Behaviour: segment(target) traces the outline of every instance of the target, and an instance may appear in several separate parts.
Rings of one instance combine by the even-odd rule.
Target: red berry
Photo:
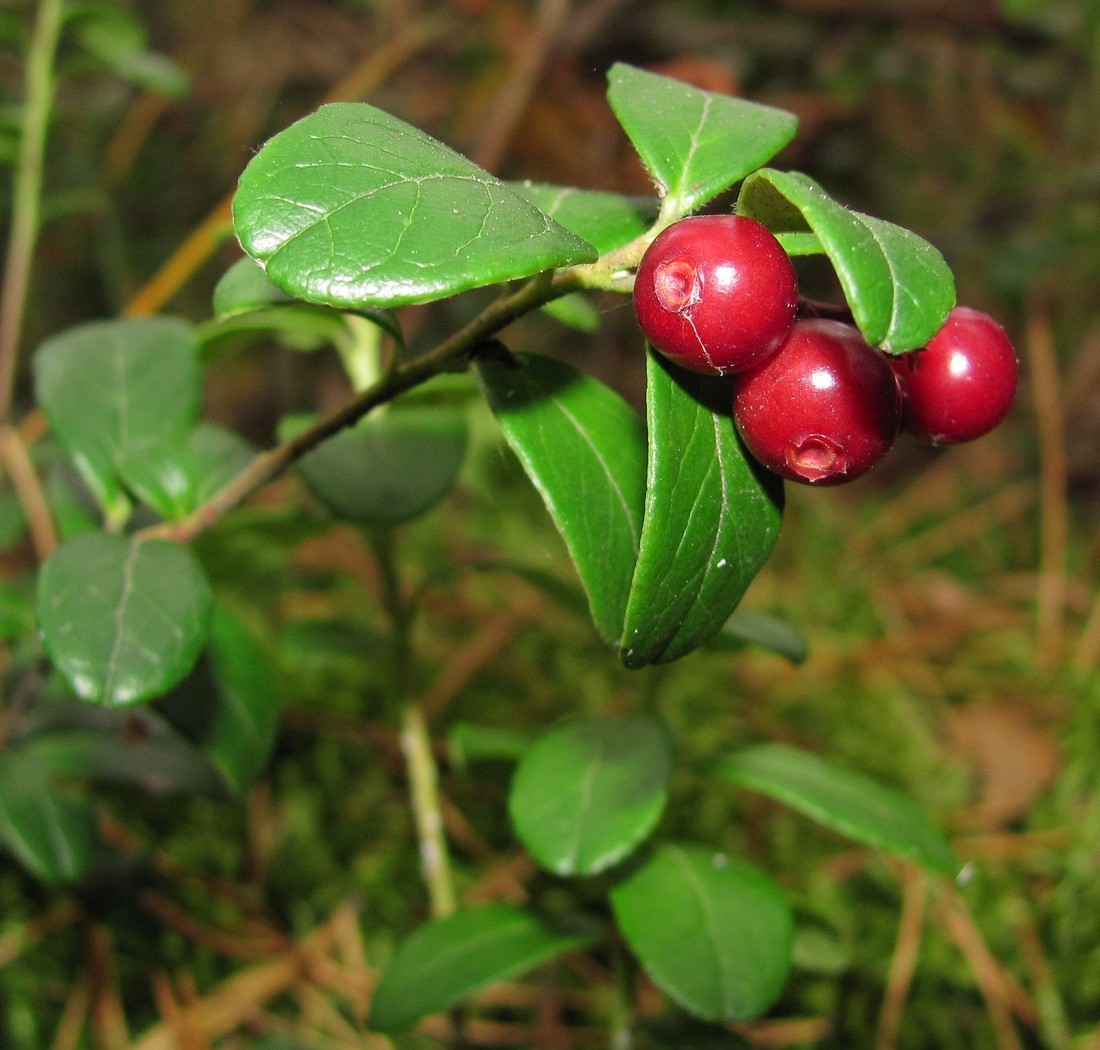
[[[634,289],[634,306],[639,325],[650,343],[673,361],[692,371],[722,375],[742,371],[764,360],[778,348],[790,331],[797,304],[797,282],[793,265],[780,244],[764,225],[748,217],[732,215],[707,215],[683,219],[662,231],[645,252],[638,269]]]
[[[944,325],[924,348],[894,358],[892,364],[901,379],[907,395],[906,429],[923,440],[938,444],[952,444],[972,440],[990,431],[1006,416],[1015,396],[1018,377],[1018,366],[1014,349],[1003,328],[990,316],[973,308],[957,307],[950,312]]]
[[[789,480],[816,485],[832,485],[852,480],[869,470],[889,449],[900,426],[901,398],[897,379],[883,355],[868,345],[853,326],[830,320],[805,320],[796,322],[788,339],[773,356],[755,369],[734,377],[733,411],[739,433],[750,452],[767,468]]]

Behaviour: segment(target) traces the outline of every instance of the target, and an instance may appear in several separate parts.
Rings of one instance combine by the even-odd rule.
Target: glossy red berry
[[[944,325],[924,348],[894,358],[892,363],[902,382],[907,395],[906,428],[917,437],[935,444],[952,444],[972,440],[990,431],[1007,415],[1015,396],[1018,378],[1018,366],[1015,351],[1003,328],[989,315],[971,308],[957,307],[950,312]]]
[[[693,371],[722,375],[740,372],[768,358],[789,334],[797,304],[797,282],[793,265],[777,240],[764,225],[748,217],[732,215],[707,215],[683,219],[662,231],[648,248],[639,264],[634,289],[634,306],[639,325],[650,343],[673,361]]]
[[[768,469],[790,480],[815,485],[832,485],[850,481],[866,472],[888,452],[900,426],[901,398],[898,382],[884,355],[868,345],[853,326],[830,320],[806,320],[796,322],[788,339],[773,356],[756,368],[734,378],[733,412],[739,433],[750,452]]]

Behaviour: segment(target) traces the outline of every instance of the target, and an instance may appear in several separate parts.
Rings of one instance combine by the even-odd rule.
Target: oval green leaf
[[[589,243],[602,255],[646,233],[656,216],[657,210],[652,199],[630,197],[620,194],[529,182],[509,183],[514,190],[556,221]]]
[[[818,756],[784,744],[764,743],[733,752],[716,761],[712,771],[722,778],[775,799],[851,839],[903,857],[929,869],[952,877],[957,874],[960,866],[943,835],[911,799],[864,776],[834,766]]]
[[[393,407],[333,435],[298,460],[296,469],[309,490],[336,515],[363,525],[398,524],[414,518],[430,509],[452,489],[464,458],[467,439],[466,419],[462,413],[441,408],[409,408]],[[279,433],[283,440],[304,428],[307,418],[292,417],[284,421]]]
[[[65,542],[41,567],[35,605],[43,641],[51,660],[79,698],[115,707],[136,703],[166,692],[191,669],[205,645],[212,608],[211,591],[202,570],[189,550],[173,543],[90,532]]]
[[[793,939],[793,916],[781,891],[768,877],[750,864],[698,847],[664,846],[657,851],[611,891],[612,909],[624,937],[653,981],[693,1016],[712,1021],[746,1020],[760,1016],[777,1000],[789,971]]]
[[[621,658],[630,668],[675,659],[698,647],[721,629],[749,585],[769,556],[779,534],[783,496],[782,484],[753,463],[739,440],[731,416],[729,382],[686,372],[651,350],[647,364],[648,476],[640,551],[632,583],[621,643]]]
[[[626,401],[604,384],[566,364],[538,355],[518,355],[513,365],[483,359],[475,366],[490,406],[510,444],[542,498],[567,547],[585,589],[595,625],[606,641],[616,644],[620,638],[640,536],[645,482],[645,440],[642,422]]]
[[[374,993],[367,1026],[375,1031],[390,1032],[405,1028],[426,1016],[445,1010],[490,984],[511,977],[563,953],[584,946],[586,937],[552,930],[533,915],[517,907],[502,903],[494,903],[463,910],[420,927],[400,946]]]
[[[940,253],[923,238],[894,224],[848,209],[829,196],[815,181],[799,173],[762,169],[746,180],[738,199],[737,212],[759,219],[777,232],[812,231],[834,267],[854,319],[867,342],[896,354],[923,346],[942,325],[955,301],[954,277]]]
[[[261,266],[253,259],[247,256],[236,261],[219,279],[213,292],[212,305],[215,318],[221,319],[270,307],[294,302],[293,298],[270,281]]]
[[[786,111],[699,89],[672,79],[616,62],[609,71],[608,101],[665,199],[663,210],[668,219],[693,211],[771,159],[792,140],[797,130],[797,117]]]
[[[73,881],[89,868],[96,844],[96,815],[88,799],[63,793],[54,783],[54,770],[42,756],[24,748],[9,748],[0,753],[0,840],[28,871],[37,878],[50,883]]]
[[[266,764],[275,742],[279,711],[276,674],[269,652],[245,625],[225,607],[217,605],[211,622],[209,652],[212,676],[216,685],[216,702],[198,743],[231,789],[241,795],[255,782]]]
[[[767,614],[743,611],[735,611],[709,643],[715,648],[739,649],[749,644],[760,647],[785,658],[794,665],[801,665],[808,656],[809,647],[806,639],[800,632],[785,621]]]
[[[35,393],[53,431],[103,508],[116,512],[125,505],[124,476],[131,469],[143,478],[157,476],[167,455],[182,444],[197,417],[200,387],[196,337],[191,326],[181,320],[163,317],[92,322],[61,333],[41,344],[34,358]]]
[[[637,716],[629,718],[585,718],[549,731],[525,752],[515,773],[509,799],[509,814],[518,837],[542,866],[561,876],[593,875],[620,861],[635,849],[655,828],[667,800],[667,785],[672,763],[671,743],[664,726],[651,716]]]
[[[242,173],[233,208],[235,229],[245,251],[262,264],[271,281],[296,297],[341,307],[390,306],[434,300],[471,289],[597,258],[594,249],[471,161],[419,130],[382,111],[363,103],[335,103],[324,106],[270,139]]]

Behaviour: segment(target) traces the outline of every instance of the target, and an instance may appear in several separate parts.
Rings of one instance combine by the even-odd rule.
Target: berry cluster
[[[957,306],[925,348],[892,356],[870,346],[853,325],[833,320],[797,318],[797,281],[791,261],[769,229],[751,218],[729,215],[689,217],[666,228],[651,244],[638,267],[633,302],[639,324],[649,343],[672,360],[691,371],[731,377],[733,416],[745,446],[765,467],[790,480],[815,485],[839,484],[862,475],[882,458],[903,429],[928,442],[946,445],[975,439],[995,427],[1006,416],[1016,392],[1018,361],[1002,326],[984,312]]]

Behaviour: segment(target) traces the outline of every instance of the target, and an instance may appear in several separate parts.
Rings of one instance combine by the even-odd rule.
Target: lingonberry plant
[[[706,92],[621,64],[610,69],[609,102],[657,187],[653,202],[579,188],[502,182],[434,139],[369,104],[328,104],[269,140],[244,170],[234,202],[234,230],[246,254],[218,284],[212,319],[199,325],[172,317],[96,321],[52,336],[33,353],[34,394],[59,450],[42,499],[33,468],[22,483],[44,562],[22,607],[24,699],[0,756],[0,839],[31,873],[48,882],[89,878],[103,858],[91,799],[64,786],[104,772],[145,785],[154,771],[181,768],[240,792],[261,773],[278,731],[272,663],[206,569],[244,499],[291,467],[332,515],[362,526],[376,546],[397,665],[407,653],[414,609],[395,582],[391,530],[429,510],[454,483],[467,442],[465,403],[481,397],[542,498],[572,557],[597,632],[631,669],[674,661],[727,635],[758,638],[734,610],[776,543],[783,503],[782,482],[747,453],[734,425],[730,373],[756,366],[737,381],[737,417],[746,442],[764,465],[796,479],[831,481],[863,472],[898,429],[897,383],[877,353],[934,352],[954,298],[953,278],[938,252],[914,233],[844,207],[807,176],[764,167],[795,135],[796,119],[786,112]],[[390,1033],[460,1003],[486,984],[568,952],[629,953],[667,997],[673,1025],[747,1019],[765,1014],[781,996],[791,965],[796,914],[773,876],[707,842],[666,841],[658,831],[681,757],[657,714],[595,715],[551,727],[519,754],[507,808],[515,834],[556,882],[532,884],[532,903],[457,907],[435,795],[435,754],[418,707],[399,673],[392,716],[401,721],[432,917],[398,948],[375,991],[368,1028]],[[844,835],[951,877],[958,867],[948,843],[910,800],[818,756],[777,743],[762,742],[694,759],[714,781],[770,796]],[[277,446],[256,454],[237,435],[197,420],[200,379],[227,335],[256,328],[330,343],[343,360],[356,395],[331,415],[285,419]],[[661,354],[637,346],[648,376],[644,420],[610,387],[563,361],[505,348],[496,336],[521,315],[592,291],[630,293],[637,283],[638,320]],[[435,346],[407,345],[399,308],[496,286],[499,293]],[[836,271],[851,323],[792,321],[797,302],[792,256],[824,255]],[[35,171],[49,106],[29,107],[39,134],[24,137],[25,171]],[[690,217],[739,183],[734,216]],[[615,1024],[617,1045],[631,1045],[631,980]],[[909,383],[910,412],[926,395],[919,355]],[[795,657],[798,648],[774,631],[770,645]],[[18,437],[5,425],[9,464]],[[40,672],[36,634],[50,663]]]

